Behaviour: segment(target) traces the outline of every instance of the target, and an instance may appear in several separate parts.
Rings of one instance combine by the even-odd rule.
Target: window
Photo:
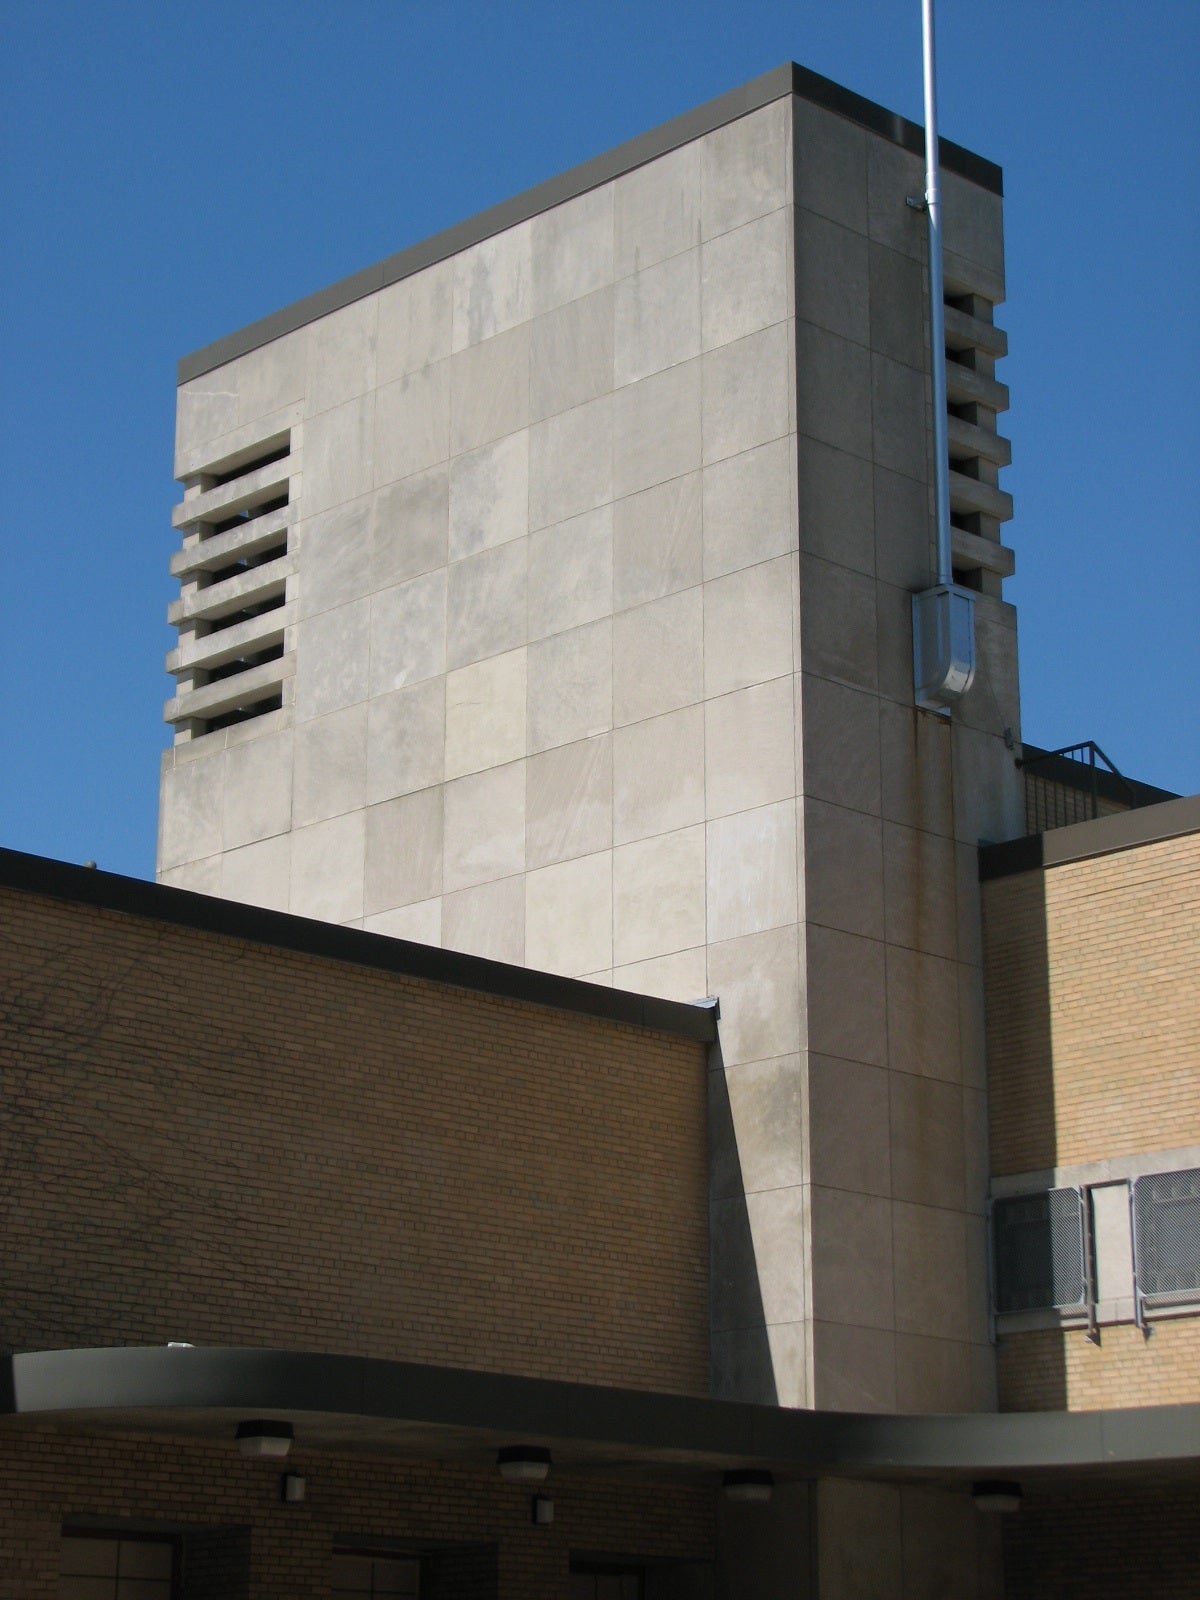
[[[1200,1297],[1200,1167],[1142,1177],[1133,1184],[1134,1244],[1138,1299],[1161,1305]]]
[[[1083,1194],[1078,1188],[1063,1188],[993,1201],[992,1214],[995,1308],[999,1315],[1037,1310],[1081,1307],[1087,1303],[1087,1274],[1085,1268]]]
[[[87,1536],[64,1533],[60,1559],[59,1600],[173,1600],[177,1544],[173,1540],[105,1535]]]
[[[331,1572],[331,1591],[334,1596],[382,1597],[417,1597],[420,1593],[420,1560],[414,1557],[341,1551],[334,1554]]]
[[[570,1600],[644,1600],[644,1568],[638,1564],[587,1560],[572,1560],[570,1570]]]

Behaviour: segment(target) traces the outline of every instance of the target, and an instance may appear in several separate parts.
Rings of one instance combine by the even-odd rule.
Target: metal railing
[[[1023,757],[1018,763],[1025,776],[1026,830],[1029,834],[1040,833],[1114,812],[1134,809],[1139,804],[1135,790],[1093,740],[1079,744]]]

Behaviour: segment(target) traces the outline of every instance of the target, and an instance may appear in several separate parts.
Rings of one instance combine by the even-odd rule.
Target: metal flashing
[[[838,1472],[896,1479],[933,1474],[961,1476],[1040,1469],[1089,1472],[1147,1464],[1189,1466],[1200,1453],[1200,1403],[1142,1407],[1112,1412],[974,1413],[916,1417],[812,1411],[342,1355],[224,1347],[111,1347],[30,1352],[0,1358],[0,1415],[51,1425],[232,1437],[232,1417],[283,1413],[305,1446],[414,1454],[439,1449],[466,1459],[486,1454],[504,1439],[550,1445],[557,1460],[601,1466],[606,1462],[699,1473],[756,1466],[793,1479]]]
[[[408,276],[624,174],[784,97],[795,95],[858,124],[917,155],[925,150],[922,127],[796,63],[788,63],[485,211],[269,315],[180,359],[177,382],[181,385]],[[940,160],[945,168],[998,195],[1004,192],[999,166],[945,139],[939,139]]]
[[[979,847],[979,878],[982,882],[1031,870],[1046,869],[1200,832],[1200,794],[1172,799],[1049,830],[1045,833]]]
[[[716,1039],[719,1007],[713,999],[691,1004],[645,996],[483,958],[264,909],[24,853],[0,848],[0,887],[30,893],[337,962],[472,991],[708,1043]]]

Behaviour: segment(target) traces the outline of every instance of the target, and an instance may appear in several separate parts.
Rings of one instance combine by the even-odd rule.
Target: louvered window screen
[[[1085,1304],[1087,1283],[1084,1255],[1083,1196],[1077,1188],[1064,1188],[995,1200],[992,1209],[995,1310],[1000,1315],[1036,1310],[1079,1307]]]
[[[1155,1174],[1136,1180],[1133,1190],[1133,1203],[1137,1282],[1140,1295],[1147,1299],[1189,1299],[1200,1296],[1200,1167],[1173,1172]]]

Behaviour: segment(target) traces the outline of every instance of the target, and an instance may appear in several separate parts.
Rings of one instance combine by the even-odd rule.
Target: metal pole
[[[930,327],[937,524],[937,585],[949,585],[953,582],[949,494],[941,203],[935,80],[934,0],[922,0],[923,28],[926,165],[926,206],[928,229]]]

